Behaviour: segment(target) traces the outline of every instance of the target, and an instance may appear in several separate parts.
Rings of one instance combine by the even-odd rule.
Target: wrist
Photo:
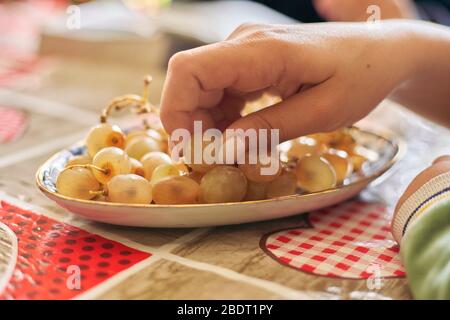
[[[399,20],[387,22],[387,37],[392,41],[392,53],[396,58],[394,62],[396,64],[392,67],[399,67],[399,85],[404,82],[412,79],[419,74],[426,70],[427,58],[426,49],[428,40],[426,35],[421,31],[422,27],[420,22]],[[393,34],[395,35],[389,38],[389,34]]]
[[[447,69],[450,72],[450,65],[448,57],[450,56],[450,35],[449,28],[428,22],[420,21],[409,21],[408,20],[391,22],[398,25],[398,49],[400,53],[400,59],[404,61],[405,67],[405,80],[412,80],[421,77],[425,74],[429,74],[436,71],[441,72]]]
[[[404,83],[414,78],[416,74],[421,73],[426,62],[425,48],[426,37],[419,31],[420,27],[414,22],[403,20],[387,20],[379,22],[377,27],[373,28],[371,24],[365,23],[368,33],[364,36],[372,42],[369,47],[373,52],[372,56],[374,56],[376,61],[380,64],[385,82],[394,91]]]

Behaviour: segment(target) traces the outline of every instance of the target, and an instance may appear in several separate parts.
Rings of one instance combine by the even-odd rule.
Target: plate
[[[213,204],[173,205],[140,204],[132,205],[70,198],[57,193],[55,185],[57,176],[72,156],[85,153],[85,147],[82,142],[59,152],[46,161],[38,170],[36,176],[37,185],[44,194],[60,206],[83,218],[111,224],[129,226],[167,228],[184,228],[226,225],[247,223],[281,218],[316,210],[336,204],[355,196],[370,183],[386,172],[403,155],[405,148],[404,142],[390,133],[370,129],[362,129],[354,127],[350,131],[357,143],[376,155],[365,165],[364,174],[355,174],[344,184],[332,189],[306,194],[299,194],[266,200]]]

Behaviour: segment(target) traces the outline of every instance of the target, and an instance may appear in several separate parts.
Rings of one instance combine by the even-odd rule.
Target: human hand
[[[400,22],[385,22],[378,28],[372,28],[367,24],[355,24],[332,23],[282,26],[244,25],[234,31],[226,41],[213,44],[178,53],[170,59],[161,105],[161,118],[164,126],[169,133],[178,128],[192,129],[194,120],[202,120],[203,128],[236,129],[280,129],[280,139],[283,141],[314,132],[330,131],[352,124],[366,115],[394,89],[424,64],[419,60],[423,50],[416,49],[420,44],[414,32],[414,23]],[[247,101],[266,91],[276,89],[283,101],[264,109],[241,117],[240,112]]]

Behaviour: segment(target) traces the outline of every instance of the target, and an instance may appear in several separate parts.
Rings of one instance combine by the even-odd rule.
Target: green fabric
[[[429,209],[411,225],[401,243],[401,253],[403,262],[406,269],[407,276],[414,299],[450,299],[450,198],[443,202]]]

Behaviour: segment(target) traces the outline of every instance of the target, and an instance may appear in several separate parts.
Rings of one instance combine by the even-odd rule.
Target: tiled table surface
[[[84,298],[111,299],[140,299],[144,298],[173,299],[286,299],[347,299],[376,298],[410,299],[406,278],[385,279],[381,290],[369,291],[365,280],[336,279],[316,276],[289,268],[275,261],[260,249],[259,243],[262,236],[272,231],[295,226],[305,225],[305,215],[300,215],[280,220],[234,226],[193,229],[152,229],[121,227],[80,220],[44,197],[35,187],[34,175],[39,165],[53,153],[83,137],[88,129],[96,120],[100,110],[110,98],[123,93],[140,92],[143,73],[152,73],[155,79],[152,89],[151,101],[158,103],[165,70],[146,70],[118,65],[108,65],[78,60],[63,61],[54,60],[38,80],[15,91],[0,90],[0,104],[19,108],[27,111],[30,117],[30,126],[21,139],[10,144],[0,145],[0,192],[62,220],[152,254],[151,258],[89,292]],[[406,156],[383,181],[365,191],[363,196],[385,202],[390,211],[407,183],[436,156],[445,152],[445,146],[450,145],[448,132],[385,102],[382,107],[372,114],[369,118],[403,136],[409,143],[409,148]]]

